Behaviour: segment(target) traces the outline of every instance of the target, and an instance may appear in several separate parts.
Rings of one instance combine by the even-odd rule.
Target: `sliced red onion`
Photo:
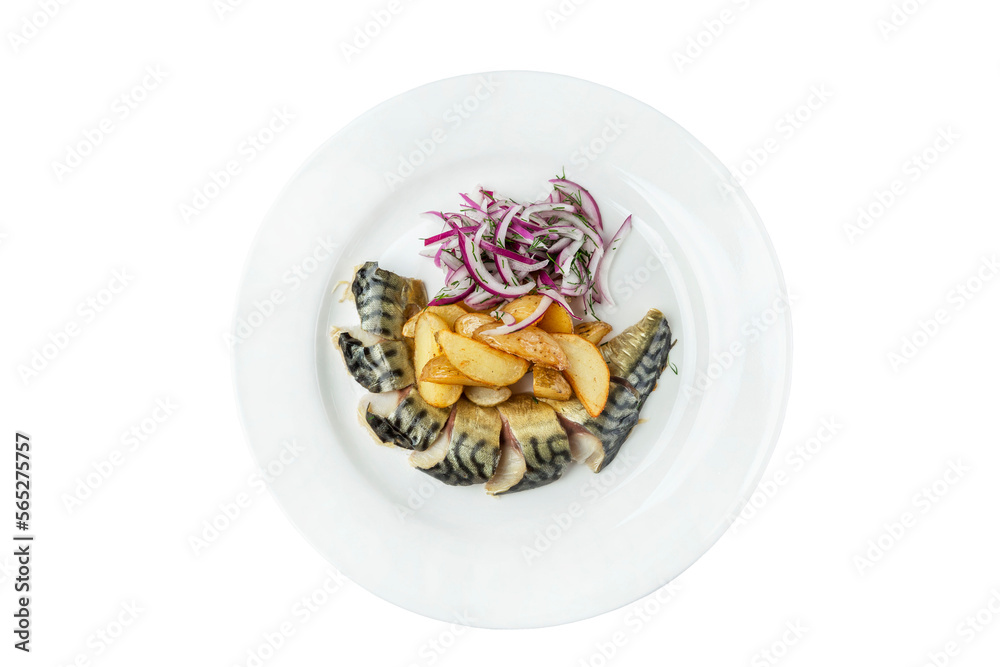
[[[552,244],[548,249],[547,254],[553,254],[557,253],[568,246],[574,242],[572,238],[564,238]]]
[[[448,280],[446,287],[429,305],[448,305],[457,303],[470,295],[475,288],[475,284],[472,279],[466,267],[462,267],[454,271]]]
[[[522,219],[529,220],[531,215],[536,215],[540,217],[556,212],[565,213],[572,213],[578,210],[573,204],[562,202],[544,202],[542,203],[527,206],[521,214]]]
[[[483,212],[483,207],[478,203],[477,203],[465,194],[460,192],[460,196],[468,206],[472,209],[476,211]]]
[[[518,278],[518,281],[521,282],[528,278],[530,273],[543,270],[549,263],[549,259],[544,259],[531,264],[523,263],[522,261],[512,260],[510,264]]]
[[[553,215],[549,220],[557,220],[562,223],[579,231],[590,238],[597,245],[603,246],[603,240],[599,232],[593,227],[578,217],[573,215],[561,215]],[[561,227],[561,225],[552,225]]]
[[[499,321],[503,325],[510,325],[516,323],[516,320],[512,314],[511,314],[498,309],[491,312],[490,311],[490,315]]]
[[[500,305],[535,290],[550,302],[525,324],[500,320],[498,331],[514,331],[541,317],[550,303],[557,303],[575,317],[569,299],[579,297],[591,312],[595,302],[611,302],[607,283],[611,256],[631,227],[630,217],[612,241],[605,245],[599,230],[603,223],[596,202],[587,190],[573,181],[558,178],[551,181],[554,189],[548,199],[523,205],[478,186],[475,197],[462,194],[464,210],[458,213],[427,212],[446,222],[443,232],[425,239],[425,251],[445,273],[449,287],[439,294],[434,303],[463,301],[469,307],[484,310]]]
[[[482,203],[482,208],[484,209],[488,207],[488,202],[495,202],[496,200],[494,192],[486,190],[481,186],[476,187]]]
[[[466,211],[466,217],[467,217],[474,222],[477,229],[481,225],[489,221],[489,217],[487,213],[479,211],[473,210]]]
[[[583,244],[583,239],[574,241],[560,252],[557,259],[557,265],[561,273],[565,276],[570,276],[572,272],[572,266],[575,260],[576,256]],[[582,282],[583,276],[580,277]]]
[[[506,239],[508,230],[514,219],[520,209],[519,207],[511,207],[503,218],[495,233],[495,238],[496,244],[502,248],[506,247]]]
[[[618,249],[631,231],[632,227],[632,217],[630,214],[624,222],[619,230],[609,243],[607,244],[603,259],[597,270],[597,280],[598,292],[608,307],[613,307],[616,305],[611,293],[608,282],[612,260]]]
[[[494,268],[499,276],[499,280],[506,286],[516,285],[519,284],[506,258],[498,253],[494,252],[493,259]],[[487,225],[483,225],[476,234],[474,238],[474,246],[479,253],[486,249],[484,245],[483,237],[489,229]],[[493,270],[489,271],[492,275]]]
[[[599,208],[596,201],[588,191],[575,182],[564,179],[553,179],[549,181],[554,185],[557,190],[561,189],[572,197],[575,196],[580,202],[585,215],[594,221],[595,227],[599,230],[603,230],[603,223]]]
[[[543,233],[547,233],[553,238],[559,238],[561,237],[570,238],[574,240],[582,240],[585,235],[583,231],[576,226],[562,224],[564,225],[553,225],[542,230]]]
[[[487,292],[480,290],[478,290],[468,296],[465,301],[467,305],[474,307],[481,307],[485,302],[490,301],[496,298],[495,296]]]
[[[510,257],[506,256],[506,238],[509,227],[521,207],[509,207],[501,222],[497,227],[494,236],[496,245],[493,247],[504,252],[494,252],[497,261],[500,275],[504,282],[510,285],[517,285],[519,282],[512,269],[509,261]],[[520,260],[516,255],[514,258]]]
[[[477,249],[473,240],[466,235],[460,235],[463,260],[468,268],[473,279],[486,291],[496,296],[512,299],[527,294],[535,288],[534,282],[519,285],[504,285],[492,275],[485,265]]]
[[[590,291],[594,293],[594,297],[597,302],[602,303],[606,300],[607,296],[599,287],[599,276],[600,268],[603,262],[603,249],[595,249],[585,269],[590,279],[591,287]]]
[[[568,301],[560,293],[553,289],[549,288],[540,288],[538,291],[539,294],[550,297],[554,302],[562,307],[570,314],[573,319],[579,320],[583,319],[573,313],[574,312]]]
[[[510,233],[518,235],[527,242],[530,243],[534,241],[535,235],[524,225],[516,221],[513,221],[510,228]]]
[[[508,301],[500,297],[497,297],[485,292],[481,292],[468,297],[465,301],[466,305],[478,311],[484,311],[493,309],[503,304]],[[470,302],[475,298],[475,302]]]
[[[630,214],[623,223],[620,229],[608,244],[607,247],[607,252],[609,253],[618,249],[618,248],[631,231],[632,227],[632,217]]]
[[[462,301],[475,289],[475,284],[469,281],[468,287],[464,292],[449,296],[439,296],[429,303],[429,305],[436,306],[451,305]]]
[[[572,284],[565,283],[559,288],[559,292],[565,296],[570,297],[579,297],[584,295],[591,289],[586,283]]]
[[[464,262],[459,258],[455,256],[452,252],[442,250],[442,251],[439,257],[442,264],[443,264],[452,270],[456,270],[464,266]]]
[[[467,227],[459,227],[427,238],[423,241],[425,246],[433,245],[441,242],[453,237],[462,232],[473,232],[477,230],[479,226],[471,226]]]
[[[499,247],[487,241],[481,241],[480,246],[482,250],[492,253],[496,256],[509,260],[512,266],[516,263],[522,266],[531,266],[528,270],[532,271],[541,270],[549,262],[538,262],[529,256]]]
[[[439,268],[447,267],[452,270],[464,264],[454,256],[454,251],[457,246],[457,238],[453,239],[449,239],[444,243],[440,245],[434,255],[435,265]],[[446,261],[441,258],[446,256],[450,256],[451,260]],[[421,254],[426,254],[433,249],[426,249]]]
[[[515,222],[519,225],[530,231],[538,231],[542,229],[544,225],[529,221],[519,217]]]
[[[541,272],[538,277],[538,281],[541,286],[547,287],[555,289],[558,287],[551,277],[547,273]]]
[[[585,266],[589,276],[596,280],[597,271],[604,256],[604,248],[603,244],[595,244],[588,239],[585,242],[581,250],[590,256]]]
[[[512,333],[526,328],[535,324],[542,319],[549,306],[553,303],[553,299],[548,296],[543,296],[535,310],[527,317],[520,322],[508,322],[507,318],[504,318],[504,324],[494,329],[487,330],[483,333],[494,335],[500,335]],[[509,318],[513,321],[513,315]]]

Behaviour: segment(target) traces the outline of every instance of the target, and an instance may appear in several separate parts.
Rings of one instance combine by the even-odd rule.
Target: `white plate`
[[[272,493],[299,530],[327,559],[355,582],[392,603],[433,618],[483,627],[540,627],[582,619],[625,605],[669,582],[702,555],[731,524],[758,482],[780,429],[789,388],[791,334],[780,267],[759,218],[721,163],[683,129],[654,109],[614,90],[581,80],[544,73],[501,72],[447,79],[401,94],[364,114],[320,148],[295,175],[268,214],[250,252],[238,299],[233,357],[234,379],[244,426],[257,463],[265,468],[281,456],[286,441],[294,440],[304,451],[271,484]],[[666,371],[616,462],[598,476],[579,464],[550,486],[500,498],[487,497],[481,487],[449,488],[408,466],[404,452],[376,445],[359,425],[357,404],[364,391],[349,377],[328,335],[331,325],[356,325],[354,307],[335,298],[335,288],[365,260],[378,260],[387,269],[426,280],[431,294],[443,280],[430,261],[417,256],[421,238],[440,229],[418,213],[431,209],[457,210],[459,191],[472,192],[481,183],[515,199],[536,197],[565,165],[566,174],[592,191],[612,232],[630,212],[636,228],[616,259],[610,284],[622,306],[605,317],[619,330],[653,307],[664,311],[679,342],[671,355],[680,375]]]

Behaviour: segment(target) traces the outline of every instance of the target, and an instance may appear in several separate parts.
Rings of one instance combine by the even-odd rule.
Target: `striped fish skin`
[[[444,428],[439,434],[432,444],[426,449],[422,451],[415,450],[411,452],[408,459],[411,466],[422,469],[431,468],[439,464],[447,457],[450,447],[455,418],[457,410],[452,410],[451,414]]]
[[[456,405],[447,454],[444,459],[432,467],[423,469],[424,472],[449,485],[458,486],[466,486],[476,484],[485,484],[495,472],[500,458],[500,436],[502,428],[502,420],[496,409],[481,407],[462,397]]]
[[[422,281],[405,278],[391,272],[379,268],[377,262],[367,262],[356,271],[352,284],[352,291],[363,330],[385,339],[402,340],[402,328],[408,318],[427,305],[426,293]]]
[[[361,424],[375,441],[380,445],[394,449],[396,446],[385,426],[384,421],[393,413],[409,390],[403,390],[369,394],[362,398],[358,406],[358,414]],[[369,414],[373,417],[382,434],[376,433],[375,428],[369,418]]]
[[[669,324],[659,310],[651,309],[644,318],[601,346],[601,350],[613,377],[619,377],[627,381],[637,391],[640,408],[654,389],[660,376],[667,366],[672,340]]]
[[[348,370],[354,379],[367,390],[374,393],[399,390],[415,383],[415,372],[408,344],[401,341],[383,341],[367,346],[349,333],[343,332],[338,335],[338,343],[343,355]]]
[[[523,454],[526,470],[522,479],[508,489],[496,491],[496,495],[533,489],[552,483],[560,478],[572,459],[569,440],[552,407],[535,399],[532,395],[521,393],[496,407],[502,418],[504,445],[518,447]]]
[[[422,451],[428,448],[437,438],[446,425],[452,412],[452,408],[437,408],[428,404],[413,387],[403,391],[402,400],[392,413],[387,416],[378,415],[369,406],[365,415],[366,422],[381,442],[394,444],[402,448]]]
[[[592,417],[576,397],[566,401],[542,399],[554,409],[567,433],[574,449],[582,451],[581,462],[585,462],[595,473],[601,471],[612,462],[638,422],[641,407],[638,396],[629,386],[617,378],[613,378],[606,406],[597,418]],[[591,442],[591,438],[596,438],[598,442]]]

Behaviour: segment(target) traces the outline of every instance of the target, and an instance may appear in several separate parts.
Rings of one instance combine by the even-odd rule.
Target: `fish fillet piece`
[[[541,399],[554,409],[569,439],[573,460],[585,464],[595,472],[599,472],[613,461],[638,421],[640,410],[639,398],[634,390],[618,378],[613,378],[605,408],[598,417],[592,417],[576,397],[566,401]]]
[[[601,346],[602,355],[610,368],[612,379],[607,405],[598,417],[591,417],[576,397],[566,401],[542,399],[554,408],[569,437],[574,460],[585,464],[598,473],[612,462],[638,422],[641,408],[654,389],[659,378],[666,366],[671,345],[671,333],[668,323],[660,311],[652,309],[641,320]]]
[[[448,455],[450,448],[452,432],[457,411],[453,409],[446,424],[438,436],[428,448],[422,451],[416,450],[411,453],[409,457],[409,461],[412,466],[423,469],[427,468],[431,468],[441,463]]]
[[[486,483],[495,473],[501,454],[500,437],[502,426],[501,417],[495,408],[481,407],[462,397],[458,402],[445,433],[426,452],[414,452],[410,458],[410,462],[428,474],[449,485],[460,486]]]
[[[525,457],[519,446],[508,436],[502,434],[501,441],[501,454],[495,473],[485,485],[486,492],[491,495],[500,495],[513,489],[524,477],[526,470]]]
[[[383,441],[381,437],[375,432],[368,420],[369,413],[383,419],[392,414],[398,406],[405,394],[406,390],[367,394],[359,401],[358,410],[359,421],[377,443],[385,446],[395,448],[395,443]]]
[[[367,262],[356,271],[351,287],[363,330],[383,338],[393,340],[403,340],[402,328],[408,318],[427,305],[426,293],[422,281],[405,278],[380,268],[376,262]]]
[[[501,441],[501,457],[495,473],[486,486],[486,491],[492,495],[521,491],[539,487],[555,481],[560,478],[571,459],[570,443],[567,434],[561,425],[554,409],[550,406],[537,400],[529,393],[514,396],[496,407],[503,421]]]
[[[365,414],[366,422],[373,432],[383,443],[394,444],[400,447],[420,451],[425,450],[434,442],[445,427],[452,412],[452,408],[436,408],[427,403],[412,386],[400,391],[400,402],[390,414],[379,414],[370,403]]]
[[[348,332],[341,332],[336,336],[348,370],[354,379],[367,390],[374,393],[399,390],[415,383],[415,373],[413,363],[408,345],[401,341],[381,341],[367,346]]]
[[[640,321],[624,330],[618,335],[607,342],[600,348],[613,377],[619,377],[627,381],[637,392],[640,407],[653,391],[660,376],[666,367],[672,342],[670,327],[662,313],[652,308]]]

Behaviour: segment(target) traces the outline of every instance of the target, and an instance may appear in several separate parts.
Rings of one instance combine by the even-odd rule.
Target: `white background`
[[[225,10],[211,0],[151,4],[109,0],[57,4],[47,20],[34,0],[8,0],[0,17],[0,134],[0,307],[3,317],[0,431],[12,445],[16,428],[34,439],[33,652],[12,650],[12,557],[1,550],[3,665],[248,665],[266,636],[290,621],[295,633],[262,664],[495,665],[761,665],[926,664],[988,665],[1000,654],[1000,591],[997,335],[1000,282],[983,264],[1000,252],[996,207],[1000,55],[996,34],[1000,5],[985,0],[909,3],[891,27],[892,2],[763,0],[686,3],[620,2],[552,3],[407,0],[361,51],[347,57],[342,46],[390,3],[244,2]],[[259,220],[298,166],[331,134],[387,97],[444,76],[500,69],[547,70],[597,81],[650,103],[687,128],[745,180],[782,261],[794,303],[795,363],[789,414],[752,514],[676,581],[676,590],[584,622],[543,630],[503,632],[456,628],[403,611],[346,582],[306,619],[293,606],[322,587],[330,569],[250,479],[253,467],[236,414],[225,342],[241,268]],[[243,159],[242,170],[204,212],[186,222],[178,209],[229,159]],[[248,162],[238,147],[266,124],[277,107],[295,114],[286,130]],[[210,546],[195,554],[188,539],[243,493],[246,506]],[[54,166],[108,117],[113,130],[61,180]],[[121,438],[166,398],[179,407],[132,451]],[[65,499],[117,449],[123,457],[88,498],[68,509]],[[35,377],[18,371],[72,322],[80,329]],[[897,180],[898,195],[861,235],[846,229]],[[83,305],[124,269],[129,284],[93,317]],[[127,114],[115,100],[142,83],[148,66],[166,73]],[[98,637],[134,602],[138,617],[109,645]],[[890,358],[915,337],[920,349],[901,365]],[[795,452],[812,438],[813,457],[803,464]],[[6,472],[0,494],[9,509],[12,473]],[[915,170],[912,158],[927,150],[934,163]],[[793,133],[784,118],[797,110],[802,120]]]

